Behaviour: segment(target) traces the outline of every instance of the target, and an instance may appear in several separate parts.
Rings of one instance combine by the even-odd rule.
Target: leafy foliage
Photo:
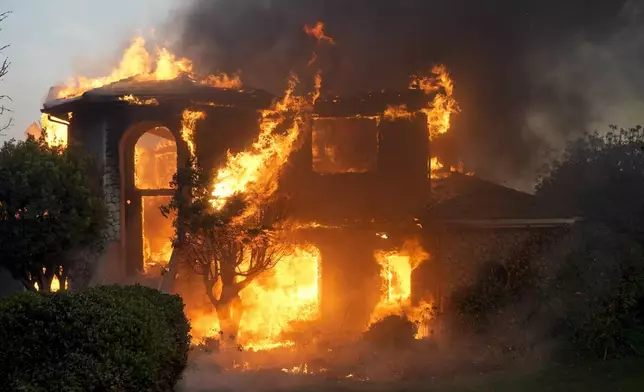
[[[486,332],[491,323],[508,305],[518,302],[528,293],[536,288],[541,277],[540,273],[534,265],[539,255],[546,251],[556,236],[552,233],[535,231],[505,263],[495,262],[489,262],[482,265],[477,274],[477,279],[473,285],[460,288],[453,293],[452,302],[455,312],[452,316],[450,328],[470,333]]]
[[[48,294],[25,292],[0,301],[0,328],[3,332],[3,338],[0,342],[0,366],[3,376],[2,384],[10,390],[33,391],[88,391],[92,390],[113,391],[133,390],[150,391],[170,391],[177,382],[186,366],[190,339],[188,322],[183,312],[183,303],[180,297],[163,294],[155,290],[139,286],[124,287],[106,286],[78,292]]]
[[[544,287],[544,296],[553,306],[554,315],[560,320],[558,332],[570,342],[578,355],[605,358],[633,355],[644,355],[644,277],[644,250],[640,244],[627,235],[617,233],[604,226],[589,225],[580,229],[575,238],[575,246],[565,258],[557,275],[550,285]]]
[[[566,150],[562,158],[553,162],[538,182],[536,189],[538,197],[543,201],[582,214],[586,220],[599,222],[620,233],[627,233],[640,241],[644,240],[644,130],[640,126],[629,129],[619,129],[613,126],[607,134],[592,133],[572,142]]]
[[[270,203],[260,208],[250,207],[244,198],[240,196],[233,198],[218,208],[213,203],[211,192],[212,179],[210,174],[195,164],[178,171],[173,185],[177,190],[171,203],[161,209],[166,217],[173,211],[178,235],[174,244],[181,252],[183,262],[191,266],[196,273],[202,276],[206,294],[217,311],[218,316],[227,334],[236,336],[239,322],[243,310],[239,293],[259,275],[275,266],[278,261],[291,249],[288,243],[280,234],[279,225],[284,217],[278,202]]]
[[[588,223],[579,233],[574,249],[566,259],[554,287],[554,294],[563,304],[565,330],[579,352],[604,357],[644,354],[644,236],[644,128],[619,129],[612,125],[606,134],[595,133],[589,134],[571,143],[560,160],[554,162],[538,183],[537,194],[544,202],[557,203],[582,214]]]
[[[0,247],[2,254],[0,265],[6,268],[30,290],[49,291],[54,274],[63,283],[74,266],[68,254],[75,248],[90,245],[100,239],[106,214],[100,181],[92,161],[75,147],[64,148],[48,146],[43,139],[37,140],[31,137],[24,141],[8,141],[0,149]]]
[[[644,354],[644,239],[642,235],[644,198],[644,132],[641,127],[622,129],[612,128],[607,134],[592,133],[572,142],[560,159],[552,163],[545,175],[539,179],[536,197],[553,208],[584,217],[585,221],[565,236],[559,254],[551,253],[547,262],[550,269],[546,275],[529,268],[517,284],[506,285],[493,278],[494,274],[482,273],[474,286],[463,289],[454,297],[456,308],[469,329],[487,333],[492,340],[507,330],[498,324],[499,320],[511,320],[522,328],[535,328],[535,324],[547,320],[545,333],[539,332],[543,338],[553,339],[567,348],[572,348],[575,356],[608,358]],[[515,257],[508,266],[526,264],[518,261],[534,259],[540,254],[529,248],[523,249],[524,257]]]

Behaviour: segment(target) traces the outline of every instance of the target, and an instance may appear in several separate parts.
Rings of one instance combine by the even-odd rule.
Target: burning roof
[[[262,90],[248,89],[239,89],[215,87],[197,82],[185,73],[175,79],[154,81],[141,81],[134,77],[129,78],[86,91],[77,96],[69,98],[57,98],[59,88],[53,86],[48,96],[55,98],[47,100],[43,106],[43,112],[51,114],[72,112],[81,104],[94,104],[115,103],[128,104],[133,102],[144,105],[156,105],[169,101],[181,100],[199,102],[212,102],[219,106],[226,106],[243,107],[256,110],[268,108],[275,96]]]

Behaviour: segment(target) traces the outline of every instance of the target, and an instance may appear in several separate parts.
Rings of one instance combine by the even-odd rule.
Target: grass
[[[353,382],[349,381],[335,382],[322,382],[315,384],[302,384],[288,388],[272,388],[265,383],[260,390],[276,392],[320,392],[324,391],[351,392],[493,392],[606,392],[637,392],[644,391],[644,359],[629,359],[572,366],[552,365],[548,368],[538,372],[520,374],[516,373],[499,372],[476,376],[456,377],[450,380],[433,379],[384,382]],[[235,390],[226,388],[221,390],[213,389],[199,389],[199,392],[214,392]]]
[[[466,392],[575,392],[637,392],[644,391],[644,359],[631,360],[624,360],[572,366],[554,365],[539,372],[522,374],[501,372],[478,376],[462,378],[456,378],[450,381],[433,380],[401,382],[375,386],[371,385],[347,389],[347,391],[397,391]]]

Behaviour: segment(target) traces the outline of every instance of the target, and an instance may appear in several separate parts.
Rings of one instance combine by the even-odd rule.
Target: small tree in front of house
[[[69,254],[77,249],[94,243],[100,238],[106,215],[99,178],[96,174],[91,160],[75,147],[65,148],[47,145],[44,138],[36,139],[30,136],[26,141],[8,141],[0,149],[0,265],[5,268],[29,290],[48,292],[55,276],[64,288],[68,278],[74,269],[74,258]]]
[[[262,206],[249,218],[240,219],[248,212],[249,205],[243,196],[232,197],[221,210],[213,207],[211,194],[212,186],[211,176],[207,175],[203,169],[190,164],[188,168],[180,169],[173,183],[177,190],[173,199],[169,205],[162,207],[162,211],[167,218],[174,211],[177,234],[174,245],[181,255],[181,263],[186,263],[201,277],[206,294],[215,309],[224,333],[233,337],[237,336],[242,315],[244,311],[240,293],[261,274],[273,268],[280,259],[291,251],[291,244],[283,235],[284,231],[279,228],[284,219],[283,208],[274,200]]]

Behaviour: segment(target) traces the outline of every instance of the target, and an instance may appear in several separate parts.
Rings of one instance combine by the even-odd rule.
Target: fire
[[[308,35],[313,37],[317,39],[319,43],[324,42],[328,43],[332,45],[336,45],[334,39],[326,35],[324,31],[325,25],[323,22],[318,21],[315,26],[311,26],[307,25],[304,28],[304,32]]]
[[[67,146],[68,140],[68,130],[69,124],[68,122],[43,113],[40,122],[41,129],[45,131],[45,141],[50,146],[60,146],[64,147]]]
[[[80,76],[70,79],[65,87],[58,92],[57,98],[70,98],[78,96],[89,90],[101,87],[119,81],[130,78],[140,82],[172,80],[182,74],[186,74],[193,79],[198,80],[193,70],[193,63],[187,58],[178,58],[166,48],[160,48],[152,55],[146,48],[146,40],[142,37],[136,37],[125,51],[119,64],[107,77],[91,78]],[[242,84],[240,77],[236,75],[221,74],[208,76],[199,80],[199,83],[215,87],[236,89],[241,88]]]
[[[158,100],[156,98],[144,99],[139,98],[134,96],[135,95],[130,94],[119,98],[120,101],[124,101],[128,103],[133,105],[150,106],[158,106],[159,104]]]
[[[378,251],[375,255],[377,261],[381,267],[382,295],[380,301],[372,313],[371,318],[372,323],[387,316],[395,314],[405,314],[415,321],[421,322],[426,321],[422,319],[423,313],[421,308],[416,308],[411,305],[411,281],[412,271],[419,267],[422,263],[429,260],[429,255],[423,248],[418,239],[413,238],[406,241],[401,249],[397,251]],[[383,233],[378,233],[381,238]]]
[[[312,97],[312,105],[313,103],[314,105],[321,95],[322,81],[322,76],[321,71],[318,71],[315,76],[314,81],[314,91]]]
[[[213,199],[212,204],[217,209],[222,209],[230,198],[237,194],[244,194],[250,203],[246,217],[252,215],[257,207],[271,196],[277,190],[279,177],[282,167],[287,161],[294,148],[304,122],[303,108],[307,102],[302,97],[295,95],[294,91],[298,83],[297,77],[293,74],[283,99],[276,102],[271,109],[262,111],[260,123],[260,133],[257,139],[249,149],[234,155],[229,153],[226,165],[217,172],[212,193]],[[292,122],[285,133],[275,133],[277,128],[286,123],[289,114],[293,115]]]
[[[410,119],[414,117],[416,113],[409,111],[406,105],[401,105],[393,106],[389,105],[383,114],[383,117],[385,120],[392,121],[399,119]]]
[[[191,158],[194,158],[196,155],[195,134],[194,136],[197,121],[205,119],[206,115],[205,113],[200,111],[184,110],[182,114],[181,130],[180,133],[182,139],[186,144],[188,148]]]
[[[283,258],[274,268],[258,278],[240,293],[244,306],[244,312],[241,319],[239,335],[237,340],[244,348],[257,351],[286,346],[291,346],[295,343],[283,337],[283,333],[288,332],[291,323],[312,320],[318,316],[319,308],[319,272],[320,254],[318,249],[310,246],[298,246],[292,254]],[[198,340],[208,337],[216,337],[219,333],[219,324],[214,312],[190,314],[193,337]]]
[[[438,157],[432,157],[430,162],[431,172],[431,179],[441,179],[446,178],[452,173],[459,173],[464,174],[472,177],[475,173],[471,171],[467,172],[464,170],[464,166],[462,162],[459,162],[457,166],[450,166],[448,171],[446,170],[444,164],[440,161]]]
[[[413,76],[410,86],[413,89],[419,89],[423,91],[427,94],[436,93],[435,97],[428,107],[422,110],[426,115],[429,135],[430,140],[449,131],[450,125],[451,115],[458,112],[458,106],[456,100],[453,98],[454,84],[447,71],[445,65],[437,65],[432,68],[431,72],[434,76],[426,77]]]

